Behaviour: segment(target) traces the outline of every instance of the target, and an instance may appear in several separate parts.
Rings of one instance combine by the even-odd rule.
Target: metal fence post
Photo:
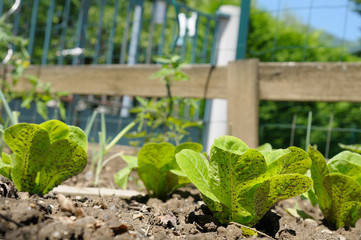
[[[134,16],[130,42],[129,46],[128,65],[133,65],[137,63],[139,41],[142,27],[143,9],[144,0],[135,0]],[[131,97],[126,95],[124,96],[123,97],[122,102],[121,117],[124,118],[129,117],[129,110],[131,107]]]
[[[141,31],[142,26],[143,10],[143,6],[144,0],[136,0],[135,3],[134,14],[132,30],[131,34],[131,38],[129,48],[128,65],[132,65],[136,63],[137,63],[138,49],[139,42]]]
[[[30,57],[31,59],[32,55],[34,46],[35,33],[36,29],[37,16],[38,14],[39,0],[34,0],[32,12],[31,18],[30,33],[29,40],[28,49],[27,49]]]
[[[236,59],[245,59],[245,57],[247,46],[248,27],[249,23],[250,8],[250,4],[251,0],[242,0],[241,3],[241,13],[239,29],[238,33],[237,52]]]
[[[216,65],[221,66],[227,65],[230,61],[234,61],[236,59],[237,37],[237,30],[239,29],[239,25],[240,11],[239,7],[226,5],[224,5],[219,8],[219,13],[229,15],[229,18],[221,19],[218,26],[217,43],[215,49],[216,49],[212,56],[215,61]],[[208,153],[214,140],[214,139],[222,135],[228,134],[233,135],[233,131],[227,126],[227,100],[223,99],[213,99],[211,104],[209,124],[207,139],[207,144],[206,148]]]
[[[87,30],[88,16],[88,12],[90,5],[91,0],[82,0],[81,4],[81,8],[80,8],[78,21],[76,42],[75,45],[76,48],[85,48]],[[81,57],[78,55],[73,57],[72,61],[72,65],[75,65],[80,63],[83,61],[83,57]]]

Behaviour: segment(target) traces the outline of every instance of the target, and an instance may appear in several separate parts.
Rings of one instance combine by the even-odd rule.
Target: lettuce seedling
[[[149,143],[143,146],[138,154],[138,158],[126,156],[124,159],[128,163],[128,167],[125,168],[116,173],[114,177],[115,182],[122,188],[126,187],[129,174],[133,168],[137,168],[137,172],[140,179],[144,184],[149,194],[150,195],[159,198],[163,198],[168,194],[189,182],[188,178],[183,174],[176,162],[175,155],[183,149],[191,149],[197,152],[202,152],[202,145],[197,143],[183,143],[175,147],[170,143],[165,142],[163,143]]]
[[[117,185],[121,188],[123,189],[127,189],[129,176],[133,169],[136,169],[138,166],[138,159],[136,156],[126,155],[121,155],[121,157],[128,165],[117,172],[114,176],[114,180]]]
[[[344,151],[334,156],[327,164],[323,155],[318,150],[313,147],[308,147],[308,154],[312,160],[311,175],[314,182],[313,191],[309,191],[308,195],[312,203],[318,203],[326,222],[332,227],[337,228],[354,226],[356,222],[361,216],[361,155],[357,153],[353,153],[349,151]]]
[[[291,147],[286,150],[281,150],[267,151],[266,158],[259,150],[249,148],[245,143],[236,137],[228,136],[223,136],[216,139],[211,148],[210,161],[203,155],[191,150],[183,150],[176,155],[177,162],[182,170],[190,180],[200,191],[206,204],[216,217],[223,223],[236,222],[250,226],[254,226],[276,202],[296,196],[308,190],[312,187],[312,179],[304,175],[311,165],[311,161],[306,152],[299,148],[295,147]]]
[[[87,164],[87,138],[84,132],[80,128],[73,126],[69,126],[57,120],[50,120],[39,125],[26,123],[20,123],[8,128],[4,132],[4,140],[12,151],[11,155],[3,153],[0,162],[0,174],[1,174],[13,181],[18,190],[36,194],[45,194],[67,179],[81,172]]]

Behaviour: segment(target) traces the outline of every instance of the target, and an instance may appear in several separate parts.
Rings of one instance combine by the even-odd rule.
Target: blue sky
[[[361,38],[361,16],[351,10],[352,4],[347,0],[256,0],[258,5],[264,9],[272,12],[276,17],[278,6],[280,6],[281,11],[287,11],[295,14],[300,21],[306,24],[309,22],[311,26],[317,29],[321,29],[341,39],[344,39],[350,41],[356,41]]]

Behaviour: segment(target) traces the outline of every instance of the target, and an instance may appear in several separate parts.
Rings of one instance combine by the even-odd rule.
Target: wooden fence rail
[[[224,98],[228,100],[227,121],[233,135],[242,139],[250,145],[254,147],[258,145],[258,105],[260,100],[293,101],[342,101],[361,102],[361,63],[261,63],[256,59],[234,61],[225,66],[213,68],[206,64],[185,66],[183,70],[190,76],[191,81],[175,83],[172,87],[172,93],[176,96],[206,98]],[[51,82],[55,91],[66,91],[76,94],[99,94],[114,95],[153,96],[166,96],[166,88],[157,80],[148,77],[160,67],[155,65],[138,65],[134,66],[114,65],[89,65],[85,66],[59,66],[31,67],[28,73],[38,75],[41,81]],[[22,80],[15,90],[25,91],[30,88]]]

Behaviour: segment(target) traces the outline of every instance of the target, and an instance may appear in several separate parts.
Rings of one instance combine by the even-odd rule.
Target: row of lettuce
[[[307,197],[314,205],[318,204],[327,223],[333,228],[352,227],[361,216],[361,155],[350,151],[344,151],[327,161],[315,147],[309,146],[308,152],[296,147],[274,150],[267,144],[256,149],[250,148],[241,140],[232,136],[221,136],[214,141],[209,156],[202,151],[202,145],[195,143],[183,143],[175,147],[169,143],[148,143],[141,148],[137,157],[131,156],[121,156],[129,165],[115,174],[114,180],[122,188],[127,188],[128,178],[131,171],[136,169],[140,180],[144,183],[149,195],[160,198],[164,198],[179,187],[192,183],[199,189],[205,203],[221,223],[235,222],[253,227],[273,205],[279,201],[301,195]],[[8,128],[4,132],[4,140],[11,150],[12,154],[3,153],[0,162],[0,174],[12,180],[19,191],[42,195],[47,193],[67,179],[83,171],[87,163],[87,136],[80,128],[68,125],[56,120],[51,120],[38,125],[36,124],[21,123]]]

